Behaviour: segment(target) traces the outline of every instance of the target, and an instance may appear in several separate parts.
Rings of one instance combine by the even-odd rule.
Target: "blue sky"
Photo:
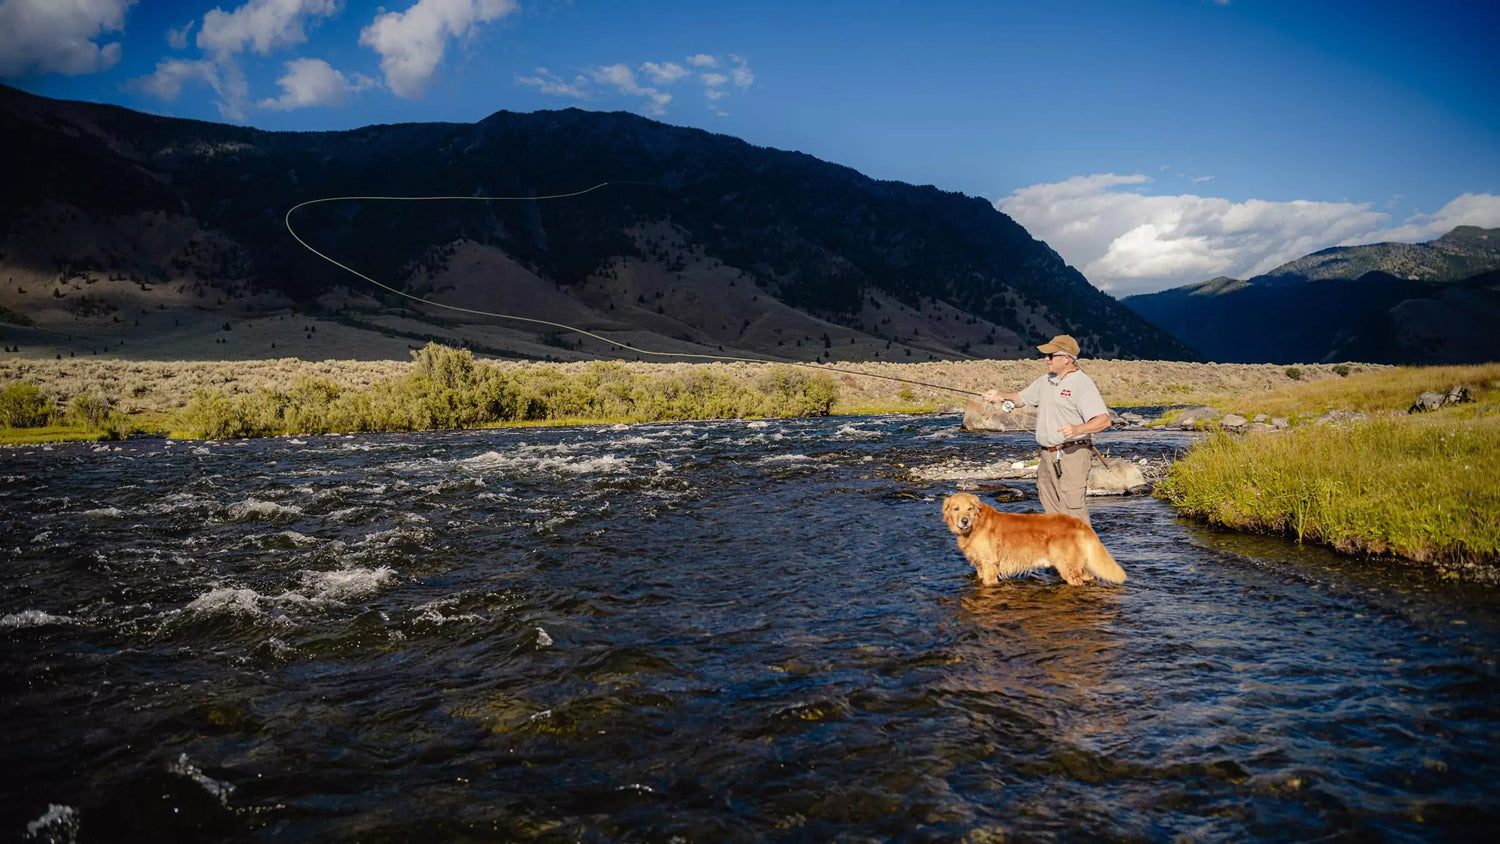
[[[1500,227],[1500,62],[1494,58],[1500,3],[1240,0],[1057,0],[1053,2],[642,2],[585,0],[275,0],[0,0],[0,79],[46,96],[112,103],[158,114],[237,123],[273,130],[318,130],[407,121],[476,121],[494,112],[575,107],[633,112],[843,164],[876,178],[931,185],[989,199],[1114,296],[1149,291],[1221,275],[1245,277],[1316,249],[1343,243],[1429,240],[1460,224]]]

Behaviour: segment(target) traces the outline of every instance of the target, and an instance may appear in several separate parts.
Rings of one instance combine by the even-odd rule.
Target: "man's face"
[[[1051,353],[1046,356],[1048,372],[1054,375],[1062,374],[1071,366],[1073,359],[1065,353]]]

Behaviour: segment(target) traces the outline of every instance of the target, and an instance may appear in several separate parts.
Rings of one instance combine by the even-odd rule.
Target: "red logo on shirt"
[[[1062,397],[1070,397],[1072,392],[1068,389],[1064,389],[1058,394]]]

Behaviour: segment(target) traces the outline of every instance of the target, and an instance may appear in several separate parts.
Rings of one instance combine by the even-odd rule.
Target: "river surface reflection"
[[[1416,839],[1481,837],[1496,820],[1500,615],[1492,587],[1191,526],[1149,497],[1093,500],[1094,525],[1131,578],[1123,587],[1068,588],[1050,573],[980,588],[941,521],[938,504],[952,484],[913,481],[907,469],[960,459],[1019,459],[1035,447],[1027,435],[964,435],[953,418],[899,416],[295,438],[215,443],[154,441],[12,449],[0,455],[0,751],[0,837],[84,841],[165,840],[997,840],[1009,838]],[[1113,456],[1159,458],[1186,447],[1186,435],[1121,432],[1099,437]]]

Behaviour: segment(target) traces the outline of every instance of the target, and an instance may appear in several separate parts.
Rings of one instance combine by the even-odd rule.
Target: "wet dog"
[[[968,492],[947,496],[943,504],[944,520],[957,539],[958,548],[975,568],[983,585],[995,585],[1000,577],[1012,577],[1039,569],[1054,568],[1069,585],[1081,585],[1095,579],[1117,583],[1125,582],[1127,576],[1089,526],[1079,519],[1065,514],[1013,514],[999,512]]]

